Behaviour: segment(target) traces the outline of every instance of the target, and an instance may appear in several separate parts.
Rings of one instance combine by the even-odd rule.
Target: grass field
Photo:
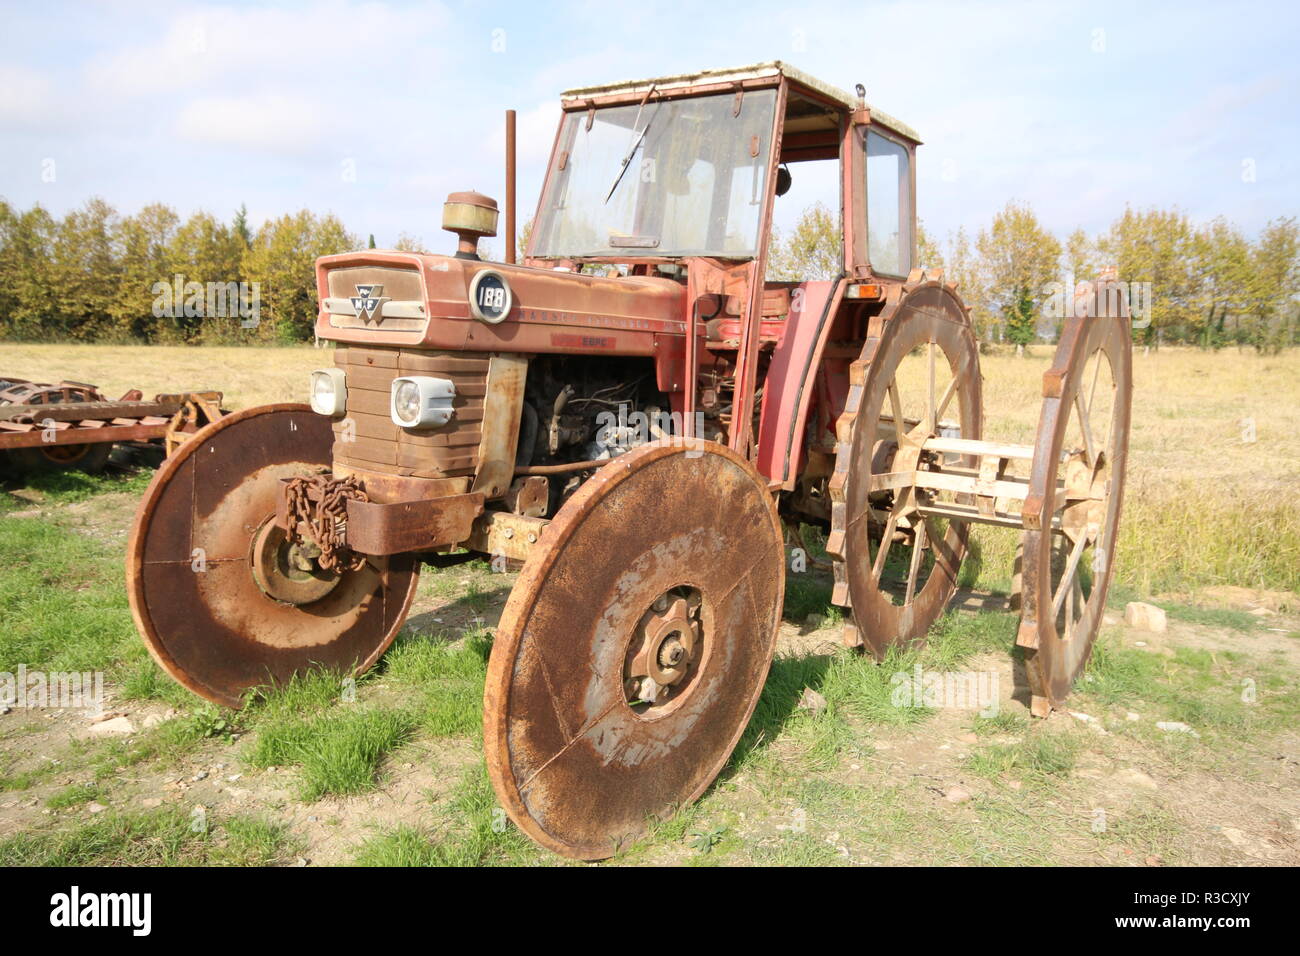
[[[1015,534],[981,529],[959,600],[935,629],[928,646],[879,665],[841,650],[826,577],[790,574],[780,652],[753,720],[723,775],[700,801],[610,862],[616,864],[1111,863],[1300,863],[1300,733],[1300,521],[1293,499],[1300,482],[1300,356],[1166,351],[1137,355],[1130,472],[1113,605],[1088,672],[1065,713],[1030,722],[1013,647],[1016,617],[1005,610]],[[150,475],[131,471],[93,479],[74,476],[7,484],[0,502],[0,669],[103,670],[112,714],[124,716],[130,731],[101,734],[83,711],[13,709],[0,716],[0,864],[541,864],[557,862],[501,821],[481,762],[480,711],[486,656],[512,578],[479,563],[425,573],[406,631],[381,662],[350,694],[336,675],[314,674],[236,714],[201,703],[161,674],[139,644],[122,591],[122,555],[134,507]],[[316,349],[148,349],[6,345],[3,370],[28,377],[91,380],[114,396],[127,388],[222,387],[234,408],[303,397],[307,372],[330,361]],[[985,435],[1013,441],[1032,440],[1046,349],[1034,357],[985,357]],[[898,707],[896,675],[908,675],[921,671],[971,672],[993,682],[995,707]],[[1140,597],[1164,606],[1171,621],[1164,635],[1131,630],[1122,623],[1123,601]],[[816,711],[798,705],[806,687],[826,700]],[[1254,421],[1254,441],[1243,441],[1245,419]]]

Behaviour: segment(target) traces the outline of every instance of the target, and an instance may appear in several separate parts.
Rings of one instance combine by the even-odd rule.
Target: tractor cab
[[[572,90],[562,95],[564,110],[527,253],[530,264],[575,269],[594,263],[616,263],[640,274],[682,275],[694,259],[706,258],[733,263],[765,260],[775,197],[784,194],[801,163],[838,160],[844,272],[851,276],[906,277],[914,261],[914,150],[920,138],[905,125],[866,105],[861,88],[853,96],[778,61],[754,66]]]

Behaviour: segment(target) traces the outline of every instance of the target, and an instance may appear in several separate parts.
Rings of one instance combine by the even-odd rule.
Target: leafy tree
[[[6,335],[27,340],[57,338],[59,333],[54,327],[55,279],[51,256],[57,223],[39,204],[20,214],[11,212],[5,234],[0,240],[0,280],[6,291],[9,311],[2,317]]]
[[[517,260],[522,262],[526,254],[528,242],[532,232],[534,224],[534,220],[530,217],[523,225],[520,229],[517,239]]]
[[[348,232],[336,217],[328,215],[318,218],[307,209],[266,222],[258,231],[247,257],[244,272],[249,280],[259,283],[261,311],[258,337],[286,341],[306,341],[312,338],[318,303],[315,279],[315,261],[318,257],[358,249],[358,239]]]
[[[1229,316],[1240,316],[1247,306],[1252,267],[1250,243],[1230,224],[1220,216],[1195,234],[1193,241],[1194,268],[1199,278],[1199,307],[1203,313],[1199,343],[1204,346],[1216,348],[1226,341],[1226,324]]]
[[[1050,281],[1058,281],[1058,266],[1061,255],[1061,244],[1040,225],[1035,215],[1027,205],[1013,201],[996,215],[989,229],[981,231],[976,241],[979,262],[976,268],[982,306],[1002,323],[1007,339],[1017,344],[1026,344],[1035,338],[1040,310],[1038,304]]]
[[[1282,218],[1269,221],[1249,255],[1251,280],[1248,286],[1248,295],[1253,317],[1250,341],[1260,352],[1275,353],[1292,340],[1297,308],[1297,291],[1300,287],[1300,239],[1295,218]]]
[[[117,284],[120,262],[113,238],[117,228],[117,215],[114,209],[102,199],[92,198],[81,207],[68,213],[56,226],[50,251],[53,289],[57,290],[49,320],[52,330],[79,340],[94,341],[112,332],[112,300]]]
[[[767,275],[770,280],[810,280],[835,278],[842,272],[842,232],[838,219],[824,204],[817,202],[805,209],[788,238],[784,237],[774,228],[771,239]]]
[[[405,232],[401,232],[393,248],[398,251],[412,252],[422,254],[430,254],[430,252],[422,243],[419,238]]]
[[[251,242],[252,238],[252,233],[247,220],[247,211],[245,203],[241,205],[237,211],[232,224],[232,229],[235,234],[240,240],[244,249],[247,249]]]
[[[136,215],[122,219],[117,228],[115,242],[121,257],[117,287],[109,310],[114,338],[149,340],[153,338],[160,320],[154,316],[155,286],[158,281],[171,285],[173,281],[172,245],[179,219],[171,208],[162,204],[149,204]]]
[[[929,270],[934,269],[942,270],[944,266],[944,256],[939,243],[933,239],[925,228],[923,223],[918,217],[917,224],[917,265],[921,268]]]
[[[1139,213],[1128,207],[1101,240],[1099,247],[1116,269],[1119,282],[1151,282],[1150,325],[1138,334],[1148,344],[1158,343],[1160,336],[1167,332],[1176,338],[1196,334],[1204,317],[1200,310],[1200,284],[1196,274],[1195,235],[1185,214],[1177,210],[1149,210]]]
[[[1064,259],[1067,272],[1074,277],[1075,282],[1096,279],[1101,271],[1101,254],[1096,244],[1083,229],[1075,229],[1067,238],[1064,250]]]

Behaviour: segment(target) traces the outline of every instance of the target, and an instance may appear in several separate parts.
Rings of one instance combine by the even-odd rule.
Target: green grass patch
[[[1029,734],[1020,741],[1007,744],[992,744],[979,749],[968,758],[968,765],[972,772],[992,779],[1002,775],[1013,775],[1030,782],[1045,782],[1050,778],[1067,778],[1076,763],[1081,746],[1079,739],[1067,733],[1041,730]]]
[[[167,866],[190,865],[270,865],[283,862],[295,847],[284,826],[245,816],[199,819],[180,808],[165,808],[154,811],[131,813],[109,811],[93,821],[74,828],[20,833],[0,842],[0,866]]]
[[[451,644],[435,636],[405,635],[388,651],[383,664],[383,672],[388,679],[411,686],[423,693],[418,717],[420,729],[434,737],[476,736],[481,732],[483,688],[492,641],[489,632],[478,630],[467,634],[462,643]]]
[[[1016,615],[1001,613],[970,614],[952,611],[937,622],[924,649],[891,650],[883,661],[855,651],[843,650],[834,655],[779,655],[773,662],[766,683],[749,724],[728,765],[729,774],[765,757],[765,749],[780,736],[798,744],[811,769],[829,769],[844,755],[870,753],[870,746],[863,743],[863,730],[870,725],[903,726],[928,718],[932,712],[914,695],[916,667],[927,673],[958,670],[976,654],[987,651],[1008,653],[1014,642]],[[818,713],[798,706],[807,687],[825,698],[825,707]]]
[[[298,766],[302,774],[301,798],[306,801],[314,801],[325,795],[346,795],[367,792],[375,788],[379,764],[384,757],[409,739],[416,723],[413,715],[405,711],[359,709],[351,711],[336,711],[305,719],[285,719],[269,723],[262,727],[247,759],[253,766]]]
[[[95,800],[101,794],[97,783],[81,783],[67,786],[49,797],[45,803],[48,808],[56,810],[79,806]]]
[[[197,750],[209,737],[207,720],[190,715],[171,719],[129,738],[102,742],[90,750],[90,763],[98,781],[105,780],[123,768],[157,760],[160,766],[173,766]]]
[[[82,501],[106,493],[142,494],[153,477],[153,469],[135,468],[128,472],[106,471],[99,474],[89,474],[75,470],[35,472],[4,481],[3,486],[6,490],[19,484],[27,489],[38,493],[41,505]],[[11,495],[4,495],[5,504],[0,504],[0,512],[30,506]]]
[[[1010,710],[1002,710],[991,716],[977,716],[972,720],[971,729],[978,736],[992,736],[1024,733],[1029,727],[1029,719],[1024,713]]]
[[[1240,739],[1243,734],[1279,728],[1293,722],[1300,710],[1300,695],[1296,691],[1295,672],[1283,665],[1273,665],[1238,655],[1218,654],[1202,649],[1178,647],[1171,656],[1116,645],[1110,640],[1099,640],[1077,689],[1081,698],[1094,700],[1103,705],[1154,709],[1151,719],[1184,722],[1199,732],[1217,735],[1226,741]]]
[[[786,576],[783,618],[790,623],[804,624],[811,614],[821,616],[824,624],[837,625],[844,620],[844,610],[831,602],[833,584],[827,574],[810,569],[802,573],[788,572]]]
[[[1300,594],[1300,511],[1286,494],[1261,494],[1251,489],[1234,489],[1231,485],[1215,488],[1215,508],[1206,508],[1204,488],[1193,479],[1156,486],[1130,485],[1126,492],[1117,553],[1117,581],[1144,595],[1192,591],[1199,587],[1222,585],[1284,590]],[[1223,534],[1222,515],[1231,515],[1236,534]]]
[[[92,538],[74,534],[44,518],[0,519],[0,554],[8,557],[0,563],[0,668],[12,672],[20,665],[48,671],[108,671],[119,662],[133,642],[138,643],[123,588],[120,557]]]
[[[1131,586],[1121,583],[1112,584],[1107,596],[1107,605],[1120,610],[1131,601],[1143,600],[1164,610],[1169,619],[1183,622],[1244,632],[1256,631],[1261,623],[1259,618],[1247,612],[1233,609],[1208,607],[1154,599],[1140,594]]]
[[[354,863],[364,866],[451,866],[526,865],[541,861],[543,852],[517,829],[498,805],[482,764],[466,771],[453,794],[444,825],[436,829],[400,826],[370,838],[358,847],[354,857]],[[547,857],[551,863],[557,862],[555,857]]]

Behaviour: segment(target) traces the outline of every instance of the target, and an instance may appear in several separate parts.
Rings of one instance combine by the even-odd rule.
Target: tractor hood
[[[316,333],[319,338],[345,343],[416,348],[533,353],[595,351],[627,355],[654,355],[658,335],[684,335],[685,286],[670,279],[643,277],[602,277],[448,256],[371,251],[321,257],[316,264],[319,305]],[[471,293],[478,285],[486,281],[495,291],[501,314],[485,314],[471,307]]]

